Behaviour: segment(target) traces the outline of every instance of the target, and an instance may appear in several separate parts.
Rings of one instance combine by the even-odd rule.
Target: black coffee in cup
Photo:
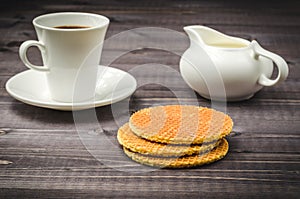
[[[56,26],[53,28],[64,29],[80,29],[85,28],[89,28],[92,26],[88,26],[74,25],[64,25],[60,26]]]

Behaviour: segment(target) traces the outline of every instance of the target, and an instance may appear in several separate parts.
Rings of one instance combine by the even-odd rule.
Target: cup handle
[[[273,79],[267,78],[265,74],[261,74],[261,75],[259,78],[258,83],[262,85],[263,86],[272,86],[283,81],[287,78],[289,71],[288,65],[282,57],[276,54],[271,52],[264,49],[259,45],[257,41],[252,41],[253,48],[255,53],[255,56],[262,56],[272,60],[276,65],[278,69],[278,74],[276,78],[272,80]]]
[[[19,55],[24,64],[29,68],[32,69],[39,71],[49,71],[49,68],[46,66],[38,66],[31,63],[29,61],[27,57],[27,52],[28,48],[34,46],[38,47],[38,48],[41,52],[45,52],[46,50],[45,46],[41,42],[33,40],[29,40],[22,43],[19,49]]]

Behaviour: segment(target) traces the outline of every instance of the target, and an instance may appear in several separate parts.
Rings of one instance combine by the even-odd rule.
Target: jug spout
[[[192,41],[196,43],[202,45],[200,44],[204,45],[205,43],[202,39],[200,34],[199,33],[201,30],[200,26],[187,26],[183,28],[184,30],[187,34],[190,40],[191,41]]]

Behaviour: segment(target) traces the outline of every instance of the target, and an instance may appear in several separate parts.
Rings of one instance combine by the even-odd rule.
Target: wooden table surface
[[[0,183],[0,198],[192,198],[300,198],[300,81],[300,5],[298,1],[249,2],[237,1],[127,1],[101,1],[83,0],[61,1],[55,0],[36,1],[3,0],[1,4],[0,21]],[[233,118],[235,124],[232,133],[228,139],[230,146],[229,152],[224,159],[212,164],[191,169],[181,169],[177,170],[142,167],[125,157],[116,141],[116,133],[119,126],[126,121],[131,113],[142,108],[159,105],[180,103],[214,107],[211,102],[197,95],[184,83],[179,74],[179,64],[180,56],[189,45],[189,41],[182,28],[191,24],[200,24],[209,26],[225,33],[250,40],[255,39],[265,48],[280,55],[288,62],[290,73],[286,81],[273,87],[265,87],[250,100],[219,105]],[[34,17],[46,13],[61,11],[80,11],[97,13],[106,15],[111,21],[106,37],[112,44],[104,47],[102,63],[133,73],[138,82],[139,87],[131,97],[119,103],[75,113],[41,108],[27,105],[10,97],[5,88],[5,84],[9,78],[26,69],[18,56],[18,48],[23,41],[37,38],[31,22]],[[111,40],[110,38],[134,29],[143,30],[149,27],[153,30],[170,31],[175,34],[162,34],[160,38],[149,38],[151,32],[127,39]],[[33,63],[41,63],[40,53],[35,49],[31,49],[29,53]],[[99,128],[90,127],[90,121],[88,116],[93,113],[97,116]],[[134,69],[152,64],[163,67],[143,71]],[[97,137],[87,145],[81,135],[81,133]],[[79,121],[73,121],[77,114],[85,116]],[[179,35],[181,39],[177,41],[172,39]],[[121,55],[115,58],[114,53]]]

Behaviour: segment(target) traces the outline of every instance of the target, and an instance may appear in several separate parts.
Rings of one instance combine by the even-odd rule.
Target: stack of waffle
[[[146,165],[158,167],[171,168],[180,168],[193,167],[214,162],[222,158],[227,154],[229,145],[225,137],[231,132],[233,125],[232,119],[227,115],[213,109],[203,107],[179,105],[170,105],[168,106],[160,106],[143,109],[133,114],[130,118],[129,122],[119,128],[117,137],[119,142],[123,147],[125,154],[135,161]]]

